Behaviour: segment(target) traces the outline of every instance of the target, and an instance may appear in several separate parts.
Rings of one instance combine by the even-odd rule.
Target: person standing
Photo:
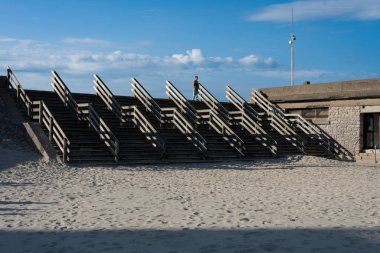
[[[193,83],[193,100],[199,100],[198,93],[199,95],[199,86],[198,77],[197,74],[194,78]]]

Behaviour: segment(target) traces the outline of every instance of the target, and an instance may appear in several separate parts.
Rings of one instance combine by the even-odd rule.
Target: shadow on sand
[[[0,201],[0,217],[3,216],[12,216],[14,215],[23,216],[32,211],[38,211],[41,209],[37,208],[30,208],[30,205],[43,205],[56,204],[56,202],[45,202],[25,201]],[[16,207],[12,207],[16,205],[18,206]]]
[[[14,167],[18,165],[21,165],[26,162],[37,162],[40,158],[38,154],[32,151],[23,151],[7,149],[0,146],[0,172],[7,169]]]
[[[351,252],[380,253],[380,228],[374,229],[340,229],[293,229],[289,230],[283,229],[249,229],[227,230],[120,230],[66,231],[0,231],[0,252],[40,252],[132,252],[201,252],[205,253],[218,252],[238,252],[242,253],[261,252],[298,252],[302,253],[313,252],[324,253],[339,252],[346,253]]]

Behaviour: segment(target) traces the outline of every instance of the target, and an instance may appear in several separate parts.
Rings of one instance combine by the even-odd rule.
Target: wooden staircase
[[[257,111],[261,118],[261,123],[264,130],[276,141],[277,145],[277,152],[279,156],[283,156],[297,154],[303,154],[303,152],[298,149],[296,145],[291,142],[291,136],[288,136],[283,133],[280,133],[277,129],[273,127],[272,123],[272,119],[258,106],[253,104],[252,107]]]
[[[202,85],[200,91],[201,101],[189,101],[167,80],[166,87],[169,99],[154,99],[136,79],[132,79],[132,89],[134,96],[115,96],[98,75],[94,75],[94,81],[96,94],[72,93],[55,71],[52,72],[52,84],[55,91],[24,90],[11,69],[7,69],[8,89],[24,109],[25,116],[33,121],[39,122],[60,156],[62,161],[72,164],[82,163],[103,164],[151,163],[180,162],[221,161],[242,159],[247,160],[259,158],[283,156],[293,154],[305,154],[335,158],[341,148],[326,134],[316,126],[297,115],[287,114],[259,93],[253,93],[255,103],[248,103],[228,85],[227,96],[229,102],[220,102]]]
[[[139,130],[131,121],[127,121],[123,123],[110,111],[107,108],[99,96],[87,94],[83,94],[73,93],[73,96],[78,103],[91,103],[94,107],[99,115],[105,120],[113,133],[119,141],[119,156],[120,158],[119,163],[153,163],[161,160],[161,154],[146,140],[144,135]]]
[[[80,121],[77,118],[67,107],[65,107],[57,94],[53,92],[29,90],[25,90],[32,101],[43,101],[52,113],[69,140],[69,148],[67,162],[72,163],[89,163],[87,162],[96,163],[113,163],[114,159],[113,155],[101,141],[98,134],[89,126],[88,122]],[[35,106],[33,113],[32,120],[38,121],[39,107]],[[46,133],[49,134],[47,127],[43,126]],[[62,156],[62,152],[57,152]]]

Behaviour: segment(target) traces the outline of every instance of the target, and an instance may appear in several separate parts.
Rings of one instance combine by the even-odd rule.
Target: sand
[[[261,252],[349,252],[380,253],[380,168],[305,156],[296,156],[279,159],[250,162],[227,162],[223,163],[131,166],[123,167],[71,167],[55,163],[44,163],[29,144],[20,123],[15,123],[0,93],[0,253],[34,252],[38,253],[49,252],[172,252],[238,252],[242,253]]]
[[[0,252],[380,252],[380,168],[307,156],[298,156],[279,159],[250,162],[230,162],[220,163],[102,167],[71,167],[54,163],[44,163],[32,152],[0,148]]]
[[[55,163],[44,163],[29,144],[19,124],[15,124],[0,97],[0,253],[34,252],[38,253],[49,252],[199,252],[207,253],[216,252],[349,252],[380,253],[380,168],[305,156],[296,156],[279,159],[250,162],[236,162],[150,166],[108,167],[71,167]]]

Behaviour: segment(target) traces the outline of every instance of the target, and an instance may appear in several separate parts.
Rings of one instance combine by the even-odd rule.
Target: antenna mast
[[[294,45],[295,47],[294,43],[296,39],[296,37],[294,33],[294,22],[293,7],[292,10],[292,30],[291,37],[289,41],[289,43],[291,47],[291,86],[295,85],[294,84]]]

